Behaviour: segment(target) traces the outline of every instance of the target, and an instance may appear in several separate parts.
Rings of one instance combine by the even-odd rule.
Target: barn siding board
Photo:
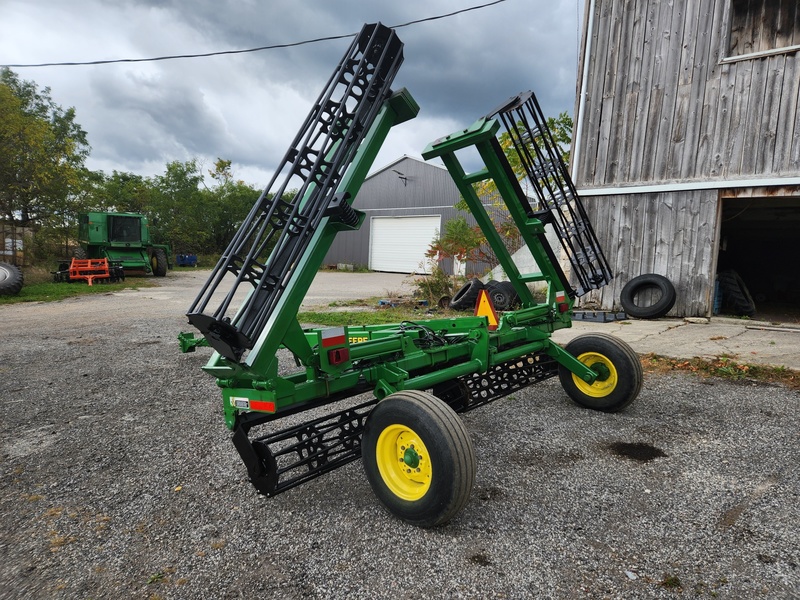
[[[798,72],[796,65],[800,59],[797,54],[786,56],[784,62],[784,70],[783,87],[781,95],[781,105],[786,105],[786,109],[778,112],[776,130],[775,152],[773,158],[772,171],[778,173],[795,171],[800,170],[800,164],[792,165],[792,141],[796,135],[800,135],[800,128],[798,112],[798,104],[800,100],[800,76],[792,78],[786,77],[786,73]]]
[[[788,84],[783,77],[785,62],[785,56],[778,56],[768,67],[765,89],[764,112],[764,128],[755,154],[755,172],[770,172],[773,167],[778,134],[777,129],[780,108],[783,98],[784,86]]]
[[[751,74],[749,86],[749,100],[745,113],[744,130],[753,133],[748,136],[736,136],[743,141],[741,152],[742,156],[739,173],[756,173],[756,156],[767,129],[764,119],[764,111],[768,66],[772,59],[760,59],[751,62],[753,67]]]
[[[670,10],[669,21],[665,15],[664,27],[668,28],[662,33],[662,50],[664,77],[662,111],[656,140],[663,140],[662,144],[657,142],[656,147],[653,177],[661,180],[666,179],[667,171],[667,162],[674,135],[674,125],[677,108],[677,92],[679,77],[679,67],[681,54],[682,38],[681,34],[684,29],[680,26],[684,21],[684,9],[678,4]]]
[[[646,7],[645,19],[646,25],[642,30],[642,38],[641,45],[643,54],[641,83],[641,88],[638,99],[637,112],[639,126],[634,133],[631,154],[627,158],[631,166],[630,173],[630,181],[637,181],[642,179],[643,160],[645,143],[648,138],[652,137],[648,126],[652,125],[647,117],[651,114],[652,95],[650,91],[656,87],[656,72],[655,74],[657,34],[656,36],[659,3],[649,2]],[[648,124],[642,128],[643,122]],[[601,186],[603,182],[595,182]],[[626,156],[619,159],[624,161]],[[591,125],[588,130],[592,130]]]
[[[599,0],[596,5],[589,78],[584,105],[582,152],[579,164],[574,165],[574,177],[579,186],[601,187],[608,185],[747,177],[798,172],[800,161],[800,136],[797,99],[800,74],[798,52],[720,63],[727,51],[728,36],[726,12],[729,0],[642,0],[622,2]],[[779,102],[772,91],[782,91]],[[799,19],[797,10],[791,17]]]

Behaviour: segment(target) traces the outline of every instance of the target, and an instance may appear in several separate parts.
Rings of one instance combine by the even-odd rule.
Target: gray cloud
[[[151,175],[163,172],[166,161],[196,158],[209,165],[217,157],[232,159],[235,172],[253,184],[265,184],[350,41],[343,39],[284,49],[210,58],[96,66],[14,69],[23,78],[51,88],[54,100],[65,107],[73,105],[93,147],[89,168],[113,169]],[[132,1],[79,0],[68,4],[55,0],[6,0],[0,27],[0,64],[140,57],[248,48],[356,32],[367,21],[395,25],[476,5],[480,0],[430,0],[426,3],[350,0],[272,0],[268,2],[245,1],[231,4],[202,0]],[[574,109],[579,0],[508,0],[502,4],[445,19],[398,28],[398,34],[405,44],[405,60],[394,85],[407,87],[421,106],[420,117],[391,134],[377,162],[385,164],[403,154],[419,155],[428,141],[471,123],[514,93],[533,88],[547,114]]]

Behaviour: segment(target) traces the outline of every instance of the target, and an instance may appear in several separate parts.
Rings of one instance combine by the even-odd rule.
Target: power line
[[[268,50],[294,47],[327,41],[342,39],[356,36],[358,32],[354,33],[323,37],[302,41],[237,50],[230,50],[192,54],[170,55],[157,57],[114,59],[77,62],[58,62],[31,64],[9,64],[1,66],[11,68],[28,68],[62,66],[82,66],[127,63],[152,62],[180,59],[197,58],[258,52]],[[508,0],[494,0],[494,1],[440,15],[415,20],[389,27],[396,29],[425,22],[433,21],[451,17],[460,14],[485,8],[502,3]]]

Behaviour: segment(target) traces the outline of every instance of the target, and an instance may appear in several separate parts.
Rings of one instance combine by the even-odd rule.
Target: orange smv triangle
[[[474,316],[485,316],[488,320],[488,329],[493,331],[497,329],[499,322],[499,318],[488,293],[485,289],[481,289],[476,304]]]

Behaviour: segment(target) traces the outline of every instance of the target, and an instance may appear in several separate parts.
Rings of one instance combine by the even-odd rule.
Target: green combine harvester
[[[147,217],[136,213],[102,212],[90,212],[79,215],[79,230],[78,239],[81,249],[79,258],[88,259],[107,259],[109,263],[122,267],[126,272],[138,271],[159,276],[165,276],[170,265],[170,249],[168,245],[152,243],[150,227]]]
[[[225,420],[252,483],[261,494],[276,495],[360,458],[374,493],[391,513],[415,526],[432,527],[449,521],[467,503],[476,474],[476,459],[470,437],[457,413],[467,411],[556,375],[568,396],[582,406],[608,412],[621,410],[636,398],[642,385],[642,367],[635,353],[623,342],[607,335],[582,335],[563,348],[550,340],[554,330],[570,327],[574,298],[607,284],[612,275],[532,92],[519,95],[465,129],[432,142],[423,152],[424,159],[441,158],[484,232],[521,301],[518,309],[497,314],[496,324],[487,315],[444,318],[359,327],[303,328],[296,318],[300,306],[335,236],[360,227],[366,215],[351,206],[390,128],[415,117],[419,108],[407,90],[389,89],[402,61],[402,44],[393,30],[378,24],[365,25],[335,71],[270,182],[187,312],[188,320],[203,336],[179,335],[184,352],[206,344],[215,350],[204,369],[221,387]],[[475,186],[493,181],[540,270],[520,273],[482,205]],[[497,139],[501,132],[507,132],[527,173],[525,194]],[[567,278],[544,234],[549,225],[557,234],[571,269]],[[485,166],[467,173],[457,155],[466,148],[476,148]],[[545,285],[546,299],[537,303],[528,284]],[[284,200],[289,189],[299,190],[292,200]],[[313,417],[303,420],[301,414],[314,409]],[[297,366],[286,370],[287,357]]]

